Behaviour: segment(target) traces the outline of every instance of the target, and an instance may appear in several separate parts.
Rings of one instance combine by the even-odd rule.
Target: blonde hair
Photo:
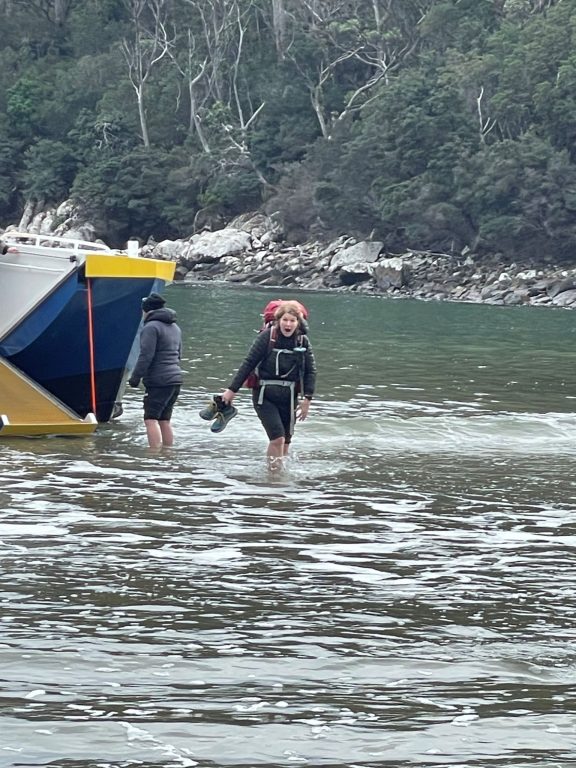
[[[302,306],[298,301],[292,300],[281,302],[274,315],[275,320],[279,321],[283,315],[290,314],[294,316],[301,322],[304,318]]]

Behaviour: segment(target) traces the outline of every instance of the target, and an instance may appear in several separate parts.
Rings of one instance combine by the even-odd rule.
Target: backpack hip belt
[[[293,396],[296,382],[292,381],[273,379],[271,380],[265,379],[259,381],[260,390],[258,400],[258,405],[262,405],[264,396],[264,391],[266,386],[273,386],[290,387]]]
[[[273,379],[275,380],[260,380],[260,390],[258,400],[258,405],[263,405],[264,391],[266,386],[278,386],[290,388],[291,394],[291,407],[290,430],[290,435],[292,435],[294,431],[295,421],[295,410],[293,406],[296,383],[293,381],[279,380]]]

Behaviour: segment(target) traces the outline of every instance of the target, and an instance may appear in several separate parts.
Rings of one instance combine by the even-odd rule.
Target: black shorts
[[[294,414],[298,397],[288,388],[278,386],[268,385],[265,388],[263,401],[260,406],[258,403],[260,388],[252,389],[253,405],[257,415],[263,426],[270,441],[283,437],[286,444],[290,444],[294,428],[295,418]]]
[[[181,385],[173,385],[164,387],[147,387],[143,402],[144,410],[144,420],[170,421],[172,414],[174,405],[180,392]]]

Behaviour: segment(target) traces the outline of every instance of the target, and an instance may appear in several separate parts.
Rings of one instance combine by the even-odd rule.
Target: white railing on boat
[[[9,231],[0,236],[3,243],[8,247],[6,253],[0,256],[0,338],[4,338],[22,319],[60,283],[83,263],[89,253],[113,253],[109,247],[101,243],[96,243],[70,238],[16,231]]]
[[[26,232],[19,232],[9,231],[0,236],[4,243],[9,246],[28,246],[48,248],[53,248],[76,251],[84,250],[101,252],[104,251],[108,252],[112,250],[105,243],[85,241],[77,239],[44,234],[38,234]]]

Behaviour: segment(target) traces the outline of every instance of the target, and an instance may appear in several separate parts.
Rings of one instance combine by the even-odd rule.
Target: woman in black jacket
[[[221,395],[224,404],[231,404],[238,391],[250,374],[256,374],[251,380],[253,406],[267,434],[269,442],[267,453],[269,467],[273,470],[281,468],[283,459],[288,453],[296,420],[302,421],[307,418],[315,387],[316,365],[310,341],[304,332],[305,324],[300,303],[287,301],[282,303],[276,311],[274,324],[258,335],[228,387]]]

